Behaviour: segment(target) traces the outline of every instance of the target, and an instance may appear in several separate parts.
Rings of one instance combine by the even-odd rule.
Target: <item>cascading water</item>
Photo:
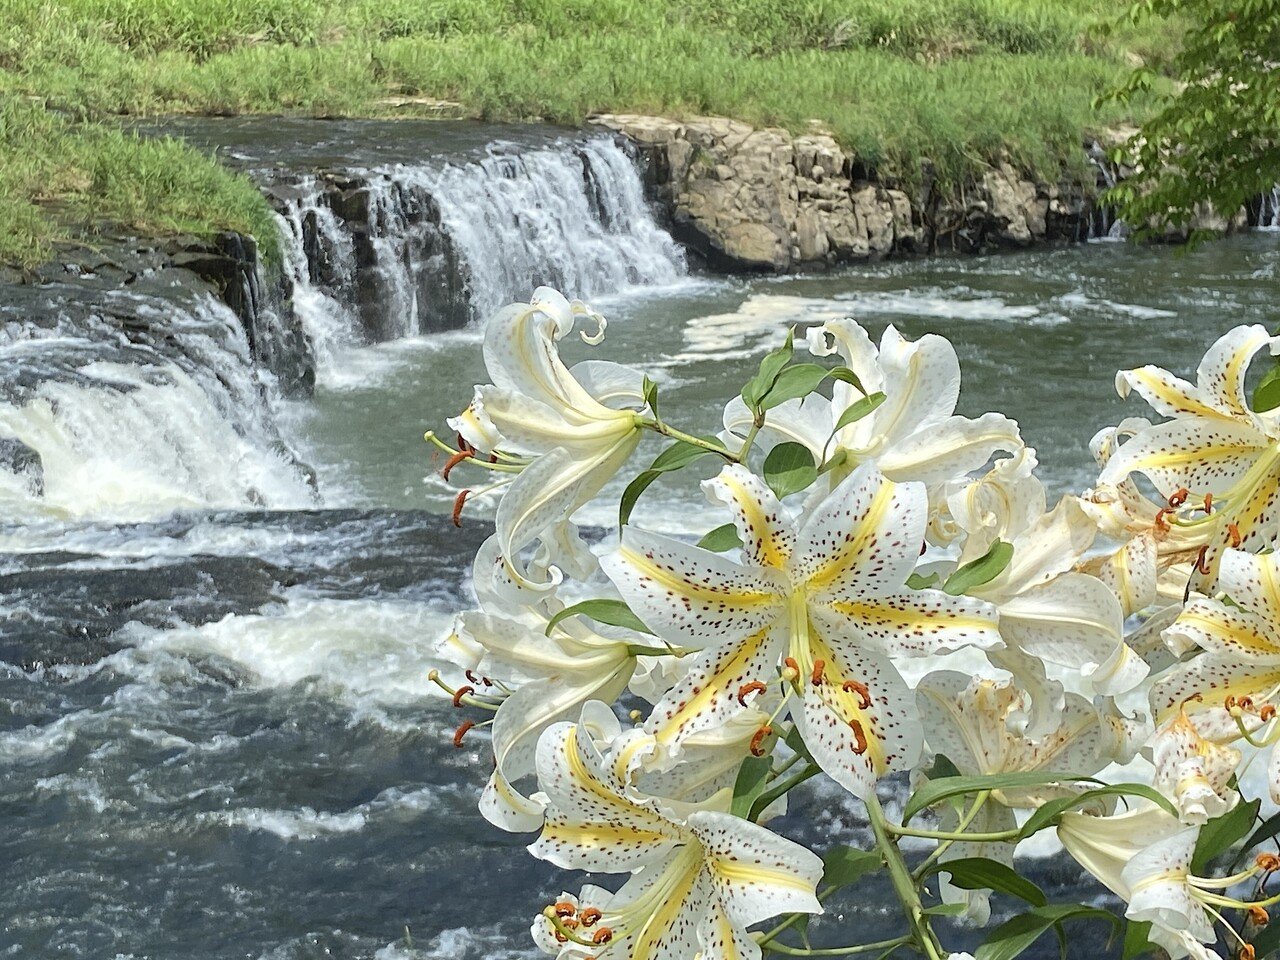
[[[1257,214],[1253,217],[1255,229],[1280,230],[1280,183],[1268,192],[1260,195],[1255,205]]]
[[[295,306],[314,344],[323,376],[334,347],[347,343],[378,342],[463,326],[547,283],[582,298],[632,287],[669,284],[685,274],[681,249],[656,222],[648,206],[634,157],[615,138],[596,137],[585,140],[562,140],[541,148],[517,150],[493,143],[479,160],[352,169],[324,178],[304,176],[272,191],[282,214]]]
[[[0,470],[0,511],[12,519],[136,519],[166,515],[176,510],[249,507],[304,507],[315,502],[303,472],[282,445],[268,409],[264,385],[251,362],[244,330],[230,308],[207,293],[176,297],[165,291],[116,291],[86,304],[71,287],[42,289],[27,300],[11,300],[0,307],[0,437],[28,452],[27,470]]]

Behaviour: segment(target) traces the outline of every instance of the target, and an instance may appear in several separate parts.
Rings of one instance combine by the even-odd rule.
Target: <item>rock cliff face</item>
[[[991,168],[960,205],[945,198],[927,181],[916,195],[877,180],[830,136],[818,133],[794,136],[781,129],[757,129],[738,121],[712,117],[681,121],[635,115],[600,115],[590,121],[617,132],[637,145],[644,159],[648,186],[670,212],[673,233],[713,269],[784,271],[874,259],[900,252],[925,252],[948,249],[972,252],[1001,247],[1023,247],[1044,239],[1084,239],[1088,234],[1091,205],[1098,183],[1044,184],[1027,179],[1007,162]]]

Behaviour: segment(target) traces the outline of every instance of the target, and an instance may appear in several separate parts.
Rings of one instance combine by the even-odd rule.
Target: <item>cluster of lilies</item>
[[[1001,415],[955,416],[961,369],[951,343],[933,334],[911,342],[890,326],[876,344],[854,320],[831,320],[807,330],[805,359],[789,336],[724,410],[723,431],[713,437],[688,434],[662,418],[657,386],[638,369],[604,360],[563,363],[559,345],[581,323],[586,344],[601,343],[606,322],[583,304],[545,288],[488,321],[482,349],[490,380],[451,424],[448,470],[488,476],[457,501],[496,500],[495,532],[474,559],[475,609],[461,614],[439,649],[458,669],[432,675],[469,717],[454,739],[487,727],[495,764],[479,804],[485,818],[508,832],[539,832],[529,851],[561,868],[626,876],[613,891],[590,884],[549,904],[531,928],[543,950],[570,960],[701,960],[913,950],[933,960],[952,957],[930,925],[932,898],[986,924],[993,886],[974,881],[973,863],[992,864],[980,877],[1010,876],[1015,846],[1037,830],[1054,830],[1068,854],[1126,904],[1125,917],[1170,958],[1251,957],[1273,901],[1265,886],[1280,859],[1264,852],[1225,876],[1198,876],[1203,834],[1247,809],[1247,833],[1259,806],[1240,796],[1245,764],[1280,738],[1280,412],[1254,409],[1244,379],[1255,355],[1280,352],[1280,341],[1258,325],[1233,328],[1207,350],[1193,384],[1152,365],[1119,374],[1117,390],[1142,397],[1159,420],[1131,418],[1094,436],[1096,486],[1051,505],[1015,422]],[[831,861],[768,828],[794,788],[820,773],[863,802],[877,845],[865,853],[887,872],[903,905],[903,934],[881,943],[811,948],[804,923],[833,889]],[[701,486],[719,522],[696,544],[629,523],[630,507],[660,475],[697,463],[719,467]],[[620,535],[591,550],[571,518],[620,474],[626,479]],[[876,786],[893,773],[911,774],[915,806],[933,815],[927,829],[886,811]],[[649,467],[634,465],[645,437],[668,442]],[[1280,750],[1270,751],[1270,798],[1280,803]]]

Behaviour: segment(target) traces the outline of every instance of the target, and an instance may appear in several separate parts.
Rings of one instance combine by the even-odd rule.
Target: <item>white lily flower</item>
[[[673,757],[687,737],[722,724],[746,708],[746,699],[778,681],[783,664],[799,705],[791,713],[814,759],[839,783],[862,798],[888,772],[910,768],[919,752],[922,732],[910,706],[910,693],[889,656],[921,657],[965,646],[998,646],[994,609],[982,601],[905,587],[924,541],[928,499],[921,483],[891,483],[869,463],[853,473],[815,507],[799,529],[764,482],[741,466],[732,464],[703,486],[709,497],[730,507],[744,547],[740,562],[628,525],[618,551],[601,559],[602,567],[640,619],[662,638],[703,651],[690,658],[688,671],[655,708],[645,727]]]
[[[1188,527],[1168,522],[1171,512],[1167,505],[1154,503],[1141,492],[1133,477],[1127,476],[1108,484],[1100,484],[1082,496],[1081,506],[1097,524],[1102,534],[1121,544],[1113,553],[1081,563],[1081,569],[1095,574],[1113,590],[1121,604],[1126,617],[1157,603],[1161,595],[1180,602],[1186,586],[1186,572],[1179,577],[1172,574],[1174,567],[1193,562],[1202,546],[1209,541],[1206,527]],[[1129,417],[1116,427],[1100,430],[1091,441],[1090,448],[1096,462],[1104,471],[1123,441],[1152,426],[1147,419]]]
[[[906,340],[892,325],[885,329],[878,351],[863,328],[851,318],[829,321],[808,331],[809,351],[816,356],[839,355],[869,393],[884,392],[884,404],[865,417],[836,431],[839,418],[863,396],[852,385],[836,381],[831,401],[817,394],[785,402],[770,411],[758,441],[766,447],[781,441],[799,442],[809,449],[817,462],[838,456],[844,464],[833,471],[833,484],[859,464],[874,463],[889,480],[941,484],[985,464],[995,451],[1016,452],[1022,445],[1016,422],[993,412],[974,420],[954,415],[960,389],[960,366],[953,346],[944,338],[930,333],[915,341]],[[740,441],[752,427],[753,415],[739,396],[729,403],[724,414],[724,429]]]
[[[916,702],[930,750],[947,757],[964,776],[1038,771],[1089,776],[1130,752],[1129,738],[1119,718],[1099,713],[1084,697],[1068,694],[1054,719],[1056,725],[1043,736],[1032,739],[1011,733],[1009,716],[1027,710],[1027,694],[1011,681],[1002,682],[948,671],[938,671],[925,676],[916,689]],[[1078,792],[1074,786],[1041,786],[993,791],[965,830],[974,833],[995,833],[1016,828],[1014,808],[1032,809],[1052,798]],[[1014,847],[1011,843],[958,841],[947,850],[941,861],[981,856],[1012,866]],[[963,890],[943,881],[940,892],[945,903],[965,903],[968,918],[984,924],[989,918],[989,891]],[[942,828],[952,832],[958,825],[958,814],[947,805],[941,810]]]
[[[480,809],[487,820],[505,830],[520,832],[535,830],[542,824],[541,805],[521,794],[512,784],[534,772],[534,756],[539,734],[551,724],[578,716],[583,704],[592,700],[614,701],[625,691],[636,667],[637,656],[647,648],[641,636],[616,628],[591,629],[578,617],[566,618],[547,631],[550,620],[565,606],[550,592],[529,589],[512,576],[500,553],[497,537],[492,537],[478,550],[473,579],[481,609],[460,614],[453,636],[445,641],[481,651],[472,665],[472,675],[483,677],[480,694],[502,696],[491,729],[495,768],[481,798]]]
[[[1273,720],[1280,705],[1280,554],[1256,555],[1227,548],[1221,563],[1218,585],[1232,604],[1206,597],[1192,599],[1162,635],[1175,652],[1199,648],[1199,655],[1177,664],[1158,678],[1151,691],[1152,706],[1158,721],[1165,722],[1185,713],[1199,735],[1216,743],[1229,743],[1267,729],[1263,742],[1276,741],[1276,724]],[[1280,798],[1280,759],[1273,750],[1271,788],[1273,798]]]
[[[1116,695],[1136,687],[1148,673],[1147,665],[1124,643],[1123,610],[1109,588],[1098,578],[1073,569],[1095,539],[1097,528],[1075,498],[1065,496],[1051,512],[1045,512],[1046,498],[1042,484],[1027,468],[1027,458],[1034,465],[1034,451],[1019,458],[999,461],[986,477],[948,499],[950,514],[967,535],[959,563],[980,559],[997,539],[1010,543],[1014,549],[1009,565],[989,582],[970,588],[967,592],[996,606],[1000,612],[999,629],[1008,649],[991,657],[994,663],[1043,688],[1042,672],[1018,653],[1078,670],[1100,695]],[[1052,704],[1042,701],[1035,706],[1042,723]]]
[[[546,809],[546,824],[530,852],[564,868],[633,875],[614,895],[588,888],[565,916],[577,939],[590,941],[589,954],[601,960],[655,960],[699,955],[706,960],[760,957],[760,950],[746,928],[769,917],[788,912],[822,913],[814,891],[823,871],[821,860],[808,850],[753,823],[727,813],[728,791],[701,805],[639,797],[626,777],[633,768],[634,737],[624,736],[600,703],[584,709],[582,723],[554,725],[543,734],[538,747],[538,774]],[[584,957],[584,945],[570,941],[559,945],[562,957]],[[614,744],[613,753],[603,752],[597,740]]]
[[[551,288],[540,287],[528,304],[512,304],[499,311],[486,323],[483,350],[491,384],[477,387],[471,407],[448,422],[477,452],[498,457],[502,467],[525,465],[506,490],[497,512],[496,524],[501,552],[519,579],[526,575],[515,563],[520,551],[594,497],[629,457],[641,439],[638,411],[644,407],[643,374],[629,367],[602,360],[583,361],[570,369],[561,361],[556,343],[571,332],[578,318],[595,319],[600,329],[586,342],[598,343],[606,322],[579,301],[571,302]]]
[[[1208,541],[1196,566],[1195,585],[1202,590],[1214,581],[1223,550],[1230,546],[1254,550],[1271,542],[1280,527],[1280,411],[1258,413],[1249,408],[1244,387],[1249,363],[1259,351],[1280,352],[1280,341],[1260,325],[1234,327],[1209,348],[1198,368],[1195,386],[1151,365],[1117,374],[1116,387],[1122,398],[1135,389],[1167,421],[1138,431],[1112,455],[1099,480],[1113,486],[1132,473],[1143,473],[1181,515],[1181,522],[1209,528]],[[1207,496],[1212,513],[1205,510]]]
[[[1154,786],[1172,800],[1178,808],[1181,820],[1188,825],[1199,826],[1227,812],[1235,806],[1239,794],[1229,787],[1229,781],[1239,766],[1242,756],[1239,750],[1211,742],[1201,736],[1184,711],[1180,712],[1156,734],[1152,744],[1152,761],[1155,767]]]

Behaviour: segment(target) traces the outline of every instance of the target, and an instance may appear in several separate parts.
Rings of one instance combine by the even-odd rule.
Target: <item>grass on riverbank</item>
[[[58,230],[48,211],[71,210],[158,228],[262,224],[266,211],[188,151],[132,141],[97,125],[104,117],[174,113],[297,113],[320,116],[379,116],[430,113],[433,100],[455,101],[468,116],[577,122],[590,113],[607,110],[682,115],[711,113],[801,130],[817,119],[872,166],[910,180],[927,157],[956,190],[983,162],[1006,151],[1023,169],[1049,174],[1079,161],[1081,131],[1131,116],[1093,114],[1091,103],[1134,59],[1168,44],[1170,38],[1130,31],[1100,37],[1091,28],[1114,13],[1106,0],[226,0],[0,0],[0,95],[19,113],[40,108],[11,105],[30,99],[75,121],[50,121],[54,135],[24,121],[0,141],[28,170],[0,173],[0,225],[16,224],[0,256],[29,261]]]

